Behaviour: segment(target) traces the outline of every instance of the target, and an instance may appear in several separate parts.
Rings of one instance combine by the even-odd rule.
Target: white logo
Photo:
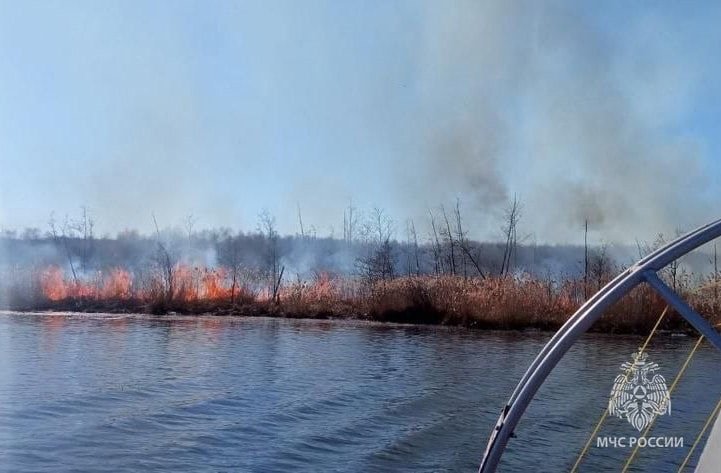
[[[655,363],[647,361],[647,354],[640,351],[632,355],[633,363],[625,362],[621,365],[623,372],[615,378],[608,406],[609,414],[621,418],[626,418],[631,425],[640,432],[649,425],[657,415],[671,414],[671,406],[670,395],[664,377],[654,373],[659,370],[659,366]]]

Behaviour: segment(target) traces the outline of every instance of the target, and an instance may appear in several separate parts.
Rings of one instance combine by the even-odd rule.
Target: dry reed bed
[[[237,281],[234,287],[222,271],[202,269],[178,270],[171,298],[162,281],[151,275],[134,280],[121,270],[109,271],[108,276],[78,285],[52,270],[37,274],[30,284],[10,289],[11,308],[25,310],[50,309],[88,311],[179,313],[202,313],[322,318],[353,318],[391,322],[458,325],[476,328],[556,330],[598,286],[584,288],[584,281],[576,279],[556,280],[535,278],[527,275],[512,277],[466,278],[459,276],[413,276],[368,282],[360,279],[319,274],[311,281],[296,281],[283,285],[276,300],[272,300],[260,279]],[[652,327],[665,304],[651,289],[641,285],[616,304],[596,324],[592,330],[607,332],[645,333]],[[719,318],[718,288],[708,284],[692,290],[687,287],[677,288],[701,313],[714,320]],[[687,330],[679,316],[671,315],[660,328],[670,330]]]

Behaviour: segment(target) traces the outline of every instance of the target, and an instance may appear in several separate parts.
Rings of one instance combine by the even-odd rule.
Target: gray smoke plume
[[[343,211],[351,199],[360,208],[384,207],[399,225],[411,217],[425,239],[429,209],[461,199],[467,229],[476,240],[497,239],[504,205],[516,193],[525,204],[519,232],[534,235],[537,242],[580,243],[584,221],[588,219],[594,238],[627,242],[699,224],[714,217],[706,142],[691,124],[694,110],[702,101],[696,90],[708,90],[717,72],[715,52],[719,47],[718,8],[663,6],[651,9],[602,2],[437,0],[363,3],[352,9],[326,3],[278,1],[275,8],[251,2],[200,5],[160,2],[151,12],[128,2],[112,6],[72,3],[60,8],[37,4],[31,12],[7,5],[0,8],[1,55],[2,104],[44,97],[44,86],[28,79],[48,76],[44,64],[52,64],[61,85],[52,93],[58,107],[39,107],[46,122],[65,127],[47,139],[9,108],[0,109],[0,143],[11,143],[0,154],[0,201],[0,227],[44,226],[51,209],[62,215],[87,204],[96,214],[99,234],[129,228],[152,232],[151,211],[169,226],[191,213],[200,217],[200,226],[253,229],[258,210],[266,207],[277,216],[281,234],[298,232],[296,209],[300,203],[304,220],[322,235],[341,235]],[[14,52],[13,44],[28,45],[21,55]],[[73,116],[56,111],[73,109]]]
[[[419,100],[421,107],[420,119],[410,124],[420,144],[418,172],[410,175],[418,184],[411,195],[447,199],[456,194],[477,205],[472,220],[497,211],[512,189],[525,201],[524,228],[543,241],[579,241],[585,219],[595,233],[608,240],[631,241],[637,237],[700,224],[715,216],[705,194],[709,184],[704,175],[702,146],[698,138],[675,131],[683,117],[685,103],[691,102],[686,91],[694,83],[693,64],[685,64],[672,43],[655,40],[670,33],[674,19],[630,10],[631,19],[616,30],[593,21],[594,12],[582,11],[582,5],[572,2],[470,2],[429,3],[424,18],[424,39],[417,51]]]

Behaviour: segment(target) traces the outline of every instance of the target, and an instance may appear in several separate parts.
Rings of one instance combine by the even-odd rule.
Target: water
[[[67,471],[238,471],[261,472],[286,471],[474,471],[489,432],[506,397],[550,333],[476,332],[454,329],[323,321],[302,321],[256,318],[172,317],[60,314],[39,315],[0,313],[0,471],[62,472]],[[603,409],[619,367],[643,340],[637,337],[588,335],[572,349],[540,392],[511,443],[500,468],[504,471],[567,471]],[[660,417],[653,435],[684,436],[684,449],[644,449],[636,464],[641,471],[674,471],[721,394],[720,357],[711,347],[701,348],[672,398],[672,416]],[[695,340],[689,337],[659,336],[649,348],[650,357],[659,364],[669,384]],[[630,449],[593,447],[581,471],[618,470]],[[608,419],[600,435],[628,436],[636,433],[624,419]]]

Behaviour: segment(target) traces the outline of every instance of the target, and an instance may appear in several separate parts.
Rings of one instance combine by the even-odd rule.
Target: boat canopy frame
[[[704,336],[717,348],[721,351],[721,334],[716,330],[683,299],[672,289],[663,282],[657,273],[674,261],[701,246],[721,236],[721,218],[680,237],[646,256],[620,274],[585,302],[564,324],[541,350],[522,377],[502,411],[491,434],[479,467],[478,473],[490,473],[495,471],[516,426],[540,387],[545,381],[553,369],[571,347],[603,314],[607,309],[640,284],[647,283],[692,326]]]

